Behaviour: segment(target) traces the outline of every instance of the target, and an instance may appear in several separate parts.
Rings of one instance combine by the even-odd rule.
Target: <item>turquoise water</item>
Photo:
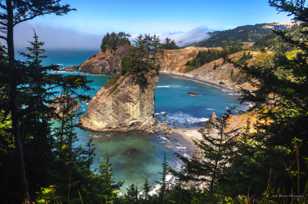
[[[45,56],[47,56],[43,61],[43,65],[57,64],[63,67],[74,65],[78,65],[85,61],[87,59],[92,56],[98,52],[98,50],[46,50]],[[16,54],[17,55],[17,59],[22,60],[23,60],[23,57],[19,54],[25,50],[18,50]]]
[[[80,144],[85,144],[92,137],[96,148],[96,155],[93,167],[95,169],[104,157],[109,157],[112,164],[114,176],[116,181],[125,181],[123,188],[124,189],[131,184],[143,185],[146,178],[152,183],[156,183],[161,178],[161,164],[163,159],[163,155],[166,154],[170,166],[177,168],[181,165],[175,156],[176,151],[178,153],[190,155],[193,150],[191,144],[181,138],[171,136],[159,135],[146,135],[143,133],[134,132],[122,134],[100,133],[96,133],[80,129],[76,129]],[[210,114],[214,111],[219,115],[223,114],[227,108],[239,105],[238,99],[229,93],[213,87],[188,80],[173,77],[166,75],[161,75],[155,91],[155,110],[157,119],[166,122],[175,127],[201,127],[205,121],[209,118]],[[52,55],[45,63],[51,62],[57,64],[79,64],[81,59],[89,57],[93,53],[84,52],[79,56],[77,52],[71,53],[67,53],[59,52]],[[85,74],[90,81],[89,86],[93,89],[86,92],[90,96],[94,96],[99,89],[108,81],[108,77],[104,75],[95,75]],[[81,108],[84,113],[87,109],[87,105],[83,104]],[[190,96],[187,92],[195,92],[197,96]],[[63,56],[72,56],[70,60]]]
[[[135,184],[142,186],[146,178],[153,183],[160,180],[161,165],[164,153],[167,155],[168,161],[171,167],[179,167],[180,163],[175,156],[175,152],[189,155],[193,152],[192,145],[180,138],[172,137],[167,137],[163,135],[146,135],[142,133],[135,133],[133,132],[124,134],[96,133],[78,129],[78,133],[81,143],[85,143],[90,137],[94,138],[96,150],[95,167],[97,167],[102,158],[109,157],[113,167],[115,177],[117,181],[125,181],[123,190],[131,184]],[[161,75],[155,91],[155,103],[156,117],[160,120],[166,122],[175,127],[201,127],[205,121],[209,118],[210,114],[214,111],[219,115],[223,114],[228,107],[239,106],[238,100],[233,96],[216,88],[202,84],[165,75]],[[87,95],[93,96],[108,80],[108,77],[103,75],[85,75],[92,81],[89,85],[93,88]],[[189,96],[187,92],[196,92],[198,96]],[[84,104],[83,111],[86,111],[87,108]]]
[[[229,108],[235,107],[239,105],[238,99],[229,92],[223,92],[222,90],[206,85],[187,80],[166,75],[161,75],[156,90],[155,98],[156,114],[159,119],[167,121],[171,126],[182,127],[200,126],[202,122],[206,121],[210,116],[212,112],[216,112],[218,116],[222,114]],[[197,96],[190,96],[188,92],[193,92]]]
[[[49,50],[46,52],[46,56],[49,56],[44,60],[44,64],[54,64],[52,63],[58,64],[65,67],[66,66],[76,65],[80,64],[90,57],[97,53],[99,51],[97,50]]]

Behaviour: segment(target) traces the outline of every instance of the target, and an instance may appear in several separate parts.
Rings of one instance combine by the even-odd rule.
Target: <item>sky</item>
[[[64,16],[48,16],[40,17],[25,26],[32,28],[23,28],[18,32],[22,35],[24,29],[33,30],[33,28],[37,30],[46,30],[42,32],[47,33],[48,28],[54,29],[58,29],[63,33],[68,30],[68,35],[74,33],[85,37],[84,34],[88,37],[101,36],[108,32],[116,32],[123,31],[135,35],[142,33],[162,34],[180,32],[187,32],[198,27],[205,27],[211,30],[221,30],[233,28],[242,25],[270,22],[288,22],[289,18],[282,14],[278,14],[274,8],[270,7],[267,0],[63,0],[62,2],[67,3],[78,10],[70,13]],[[16,34],[20,37],[27,38],[24,36]],[[48,36],[48,40],[52,36]]]

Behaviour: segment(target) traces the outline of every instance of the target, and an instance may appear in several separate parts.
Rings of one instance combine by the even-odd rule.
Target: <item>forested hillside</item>
[[[196,46],[207,47],[223,47],[234,44],[239,43],[237,44],[246,43],[254,43],[259,41],[265,37],[270,35],[273,33],[272,30],[284,30],[288,28],[288,25],[284,25],[272,23],[263,23],[265,24],[248,25],[237,27],[233,29],[228,30],[211,32],[209,38],[205,40],[195,44]]]

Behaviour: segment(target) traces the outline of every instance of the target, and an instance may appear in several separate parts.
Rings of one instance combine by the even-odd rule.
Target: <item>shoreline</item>
[[[195,151],[198,147],[196,146],[195,141],[199,141],[203,139],[202,134],[198,131],[202,128],[172,128],[172,133],[178,137],[180,137],[191,144],[192,145],[193,145]]]
[[[211,81],[203,79],[198,78],[192,75],[185,73],[176,72],[166,71],[159,71],[159,74],[172,76],[174,77],[181,78],[185,80],[189,80],[194,82],[220,89],[220,90],[228,92],[231,92],[235,94],[240,94],[239,90],[238,90],[234,88],[223,85],[218,84],[214,83]],[[112,75],[104,74],[95,74],[87,72],[79,71],[66,71],[62,70],[56,72],[60,74],[63,73],[82,74],[86,75],[85,76],[89,75],[90,76],[96,76],[96,75],[100,76],[101,75],[106,76],[110,76]]]
[[[184,79],[185,80],[187,80],[194,81],[194,82],[206,85],[216,88],[217,88],[223,91],[231,92],[236,94],[240,94],[239,91],[234,88],[229,87],[222,85],[217,84],[210,81],[204,79],[196,78],[195,76],[185,73],[174,72],[168,71],[159,71],[160,74],[168,75]]]

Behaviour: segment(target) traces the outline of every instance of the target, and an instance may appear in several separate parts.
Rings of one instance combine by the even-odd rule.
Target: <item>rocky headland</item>
[[[119,46],[116,50],[108,49],[104,50],[106,51],[101,51],[99,52],[95,55],[91,57],[79,66],[79,71],[94,74],[116,74],[120,72],[121,68],[121,62],[122,58],[128,54],[130,47],[131,46],[127,44]]]
[[[81,127],[94,131],[121,131],[140,130],[150,132],[162,130],[162,132],[173,133],[178,133],[188,140],[200,139],[200,134],[198,129],[179,129],[161,128],[162,124],[155,124],[154,109],[154,90],[158,76],[150,72],[147,77],[150,83],[146,89],[142,90],[138,85],[134,84],[131,76],[127,75],[121,76],[113,80],[99,91],[89,104],[88,112],[80,119]],[[212,61],[190,71],[187,70],[187,63],[198,55],[199,51],[220,50],[222,48],[212,48],[188,47],[186,48],[171,50],[163,50],[159,55],[160,73],[172,75],[208,84],[236,92],[242,89],[253,90],[257,89],[250,81],[242,70],[234,64],[247,52],[243,51],[232,54],[227,56],[227,60],[222,58]],[[106,50],[97,54],[89,59],[80,66],[80,71],[96,74],[109,73],[121,73],[122,68],[121,65],[122,58],[129,52],[129,46],[123,46],[115,51]],[[243,114],[230,117],[228,128],[245,128],[252,114]],[[248,52],[252,57],[248,62],[254,65],[263,54],[259,52],[252,52]]]
[[[200,51],[221,51],[223,48],[186,47],[188,48],[184,48],[171,50],[164,50],[158,55],[160,66],[160,73],[182,77],[222,88],[237,91],[243,89],[250,90],[254,90],[257,88],[251,83],[250,83],[245,73],[238,67],[234,63],[242,57],[247,52],[241,51],[227,56],[228,60],[222,59],[222,58],[212,61],[192,70],[187,70],[187,63],[196,57]],[[80,65],[79,69],[80,71],[94,74],[108,74],[121,72],[121,59],[128,53],[129,45],[119,47],[116,51],[107,50],[103,52],[100,52]],[[255,62],[262,53],[258,52],[248,51],[252,56],[251,62]]]
[[[157,79],[157,74],[153,72],[149,72],[146,77],[148,82],[147,86],[143,88],[134,82],[132,75],[124,75],[114,79],[97,92],[96,96],[90,101],[87,112],[80,120],[81,127],[94,131],[123,131],[140,130],[149,132],[153,131],[155,122],[154,113],[154,91]]]

